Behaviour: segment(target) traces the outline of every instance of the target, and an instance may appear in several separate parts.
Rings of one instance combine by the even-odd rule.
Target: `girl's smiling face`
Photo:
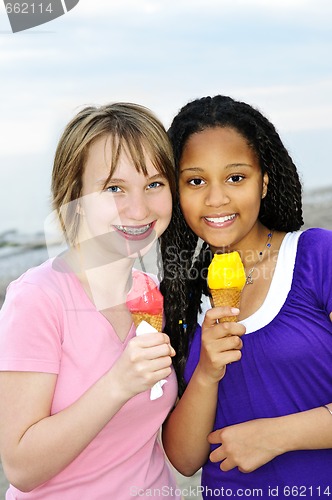
[[[181,207],[187,223],[194,233],[208,243],[213,251],[227,248],[231,250],[244,248],[250,244],[252,229],[259,226],[258,216],[262,197],[266,194],[268,179],[267,173],[263,177],[256,153],[248,144],[244,137],[238,133],[235,129],[227,127],[216,127],[206,129],[190,136],[184,147],[180,161],[180,177],[179,186]]]
[[[80,201],[80,226],[79,233],[80,241],[89,240],[99,247],[111,253],[115,253],[125,256],[131,256],[137,252],[146,251],[156,239],[163,233],[170,221],[172,206],[172,197],[168,181],[153,165],[148,155],[145,156],[146,162],[147,176],[142,172],[138,172],[129,156],[123,149],[113,176],[105,186],[110,170],[111,144],[104,136],[92,143],[89,149],[82,179],[83,183],[82,194]]]

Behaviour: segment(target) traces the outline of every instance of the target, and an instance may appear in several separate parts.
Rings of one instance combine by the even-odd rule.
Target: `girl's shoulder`
[[[45,285],[52,280],[54,273],[53,265],[54,259],[49,259],[39,265],[28,269],[23,273],[9,284],[9,288],[19,288],[24,287],[29,284],[40,285],[40,286]]]
[[[301,234],[299,240],[299,251],[303,252],[317,255],[326,250],[329,254],[332,250],[332,231],[328,229],[322,228],[317,227],[304,230]]]
[[[299,239],[293,282],[293,290],[300,296],[326,311],[330,314],[332,307],[332,269],[331,265],[332,257],[332,231],[321,228],[310,228],[302,233]]]
[[[332,231],[324,228],[311,228],[302,232],[299,238],[295,266],[295,280],[297,284],[304,288],[312,287],[318,289],[326,288],[328,282],[332,284],[332,270],[331,266],[332,254]]]
[[[31,301],[41,300],[47,297],[51,302],[63,297],[70,287],[72,291],[76,286],[76,282],[73,278],[73,272],[61,262],[61,259],[51,258],[38,266],[29,269],[19,277],[8,285],[6,296],[20,299],[27,303],[29,296]]]
[[[302,231],[301,238],[302,239],[304,239],[308,241],[317,241],[315,240],[331,241],[332,239],[332,230],[331,230],[324,228],[316,227],[312,227]]]

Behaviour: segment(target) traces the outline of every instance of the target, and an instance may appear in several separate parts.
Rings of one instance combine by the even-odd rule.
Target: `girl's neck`
[[[272,240],[274,244],[274,232],[268,228],[260,224],[255,227],[247,237],[240,244],[236,249],[240,254],[245,267],[250,267],[254,265],[257,261],[263,261],[266,255],[269,254],[272,247]]]
[[[235,251],[239,252],[244,262],[246,262],[248,255],[249,257],[249,261],[253,253],[261,251],[264,244],[270,231],[267,227],[263,226],[261,223],[257,223],[245,237],[238,241],[233,244],[224,247],[218,248],[211,248],[213,253],[227,253]]]
[[[82,285],[86,293],[95,305],[98,310],[102,311],[116,308],[121,305],[125,304],[127,295],[130,290],[132,283],[132,271],[134,259],[111,255],[108,256],[108,261],[104,258],[99,258],[92,259],[90,253],[87,255],[80,247],[76,247],[71,251],[70,264]]]

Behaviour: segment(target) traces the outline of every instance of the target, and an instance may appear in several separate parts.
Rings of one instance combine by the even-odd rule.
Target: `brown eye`
[[[205,182],[202,179],[198,178],[193,178],[195,179],[191,179],[187,182],[191,185],[196,186],[200,186]]]
[[[237,175],[232,175],[228,180],[232,183],[237,183],[243,180],[244,178],[244,176],[239,174],[235,174]]]

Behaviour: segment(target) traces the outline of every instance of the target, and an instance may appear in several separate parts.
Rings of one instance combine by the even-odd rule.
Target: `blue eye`
[[[148,189],[154,189],[159,187],[163,185],[164,184],[158,181],[155,181],[153,182],[148,185]]]
[[[106,188],[105,191],[113,193],[117,193],[121,191],[121,188],[118,186],[110,186]]]

